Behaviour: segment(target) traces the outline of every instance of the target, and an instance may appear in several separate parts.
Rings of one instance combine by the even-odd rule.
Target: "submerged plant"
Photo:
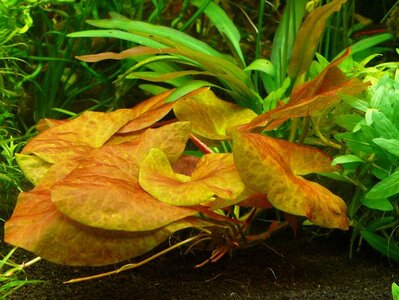
[[[16,158],[25,175],[35,186],[31,191],[20,193],[14,213],[5,226],[5,241],[33,252],[43,258],[59,264],[96,266],[116,263],[146,253],[180,230],[192,228],[190,237],[136,264],[130,264],[102,276],[137,267],[162,254],[183,245],[211,245],[211,257],[198,266],[216,261],[232,250],[269,238],[272,233],[289,225],[295,228],[300,216],[319,226],[347,230],[349,226],[345,202],[322,185],[308,179],[308,174],[317,173],[354,182],[348,174],[347,162],[357,154],[332,159],[330,155],[303,143],[327,146],[337,151],[344,149],[339,142],[346,141],[351,152],[351,134],[358,135],[359,128],[374,138],[395,139],[391,137],[376,136],[363,125],[362,116],[342,116],[340,123],[354,132],[331,136],[331,124],[323,123],[326,116],[331,119],[330,109],[339,109],[342,100],[357,109],[365,104],[355,97],[365,91],[368,85],[355,77],[363,77],[361,63],[358,67],[349,57],[350,49],[345,50],[331,63],[316,53],[319,62],[312,61],[329,16],[340,9],[346,0],[336,0],[312,11],[301,25],[307,1],[288,1],[286,16],[276,36],[271,61],[259,58],[247,66],[239,45],[240,37],[235,28],[226,31],[225,14],[219,23],[203,5],[206,1],[193,1],[194,5],[200,7],[232,44],[233,56],[228,56],[178,30],[128,19],[113,12],[110,19],[92,20],[90,24],[103,29],[72,33],[71,37],[106,37],[126,40],[139,45],[119,53],[109,52],[79,56],[84,62],[96,62],[106,59],[125,59],[134,65],[117,78],[117,84],[126,79],[141,79],[169,84],[178,88],[166,91],[129,109],[121,109],[111,112],[86,112],[69,120],[42,119],[36,126],[40,134],[31,140]],[[283,211],[259,233],[250,226],[259,215],[272,208]],[[349,208],[350,225],[363,223],[362,215],[358,221],[356,214],[358,208],[355,201]],[[238,104],[222,101],[205,85],[230,96]],[[365,114],[366,124],[375,121],[381,115],[373,110]],[[369,229],[365,230],[363,224],[358,227],[363,238],[373,244],[374,236],[368,239]],[[356,44],[353,51],[358,52],[378,42],[367,44]],[[378,223],[378,232],[384,232],[386,223]],[[148,90],[158,91],[166,88],[152,85]],[[164,119],[172,111],[176,119]],[[261,96],[260,83],[268,97]],[[350,126],[355,121],[359,122],[357,130]],[[365,188],[360,186],[362,196],[371,186]],[[356,159],[367,159],[362,152]],[[297,14],[299,18],[293,20],[288,16]],[[339,66],[346,65],[345,74]]]
[[[158,245],[173,233],[185,228],[197,228],[198,234],[181,243],[197,243],[218,237],[215,252],[209,261],[214,261],[230,250],[269,237],[272,232],[288,223],[276,219],[262,234],[251,233],[251,223],[260,211],[273,207],[290,214],[307,217],[314,224],[330,228],[348,229],[345,202],[324,187],[301,176],[305,174],[336,171],[337,167],[331,166],[332,159],[320,150],[248,131],[258,127],[274,128],[290,118],[304,117],[322,110],[338,100],[337,91],[353,94],[361,93],[367,86],[360,81],[346,78],[336,66],[343,58],[331,64],[313,80],[293,89],[294,101],[258,116],[251,110],[220,100],[209,89],[202,89],[168,104],[164,102],[172,90],[143,102],[131,109],[122,109],[107,113],[86,112],[71,121],[44,120],[37,125],[41,133],[30,141],[16,158],[27,178],[36,185],[32,191],[21,193],[13,215],[5,224],[5,241],[29,250],[46,259],[57,263],[71,265],[101,265],[110,264],[141,255]],[[186,143],[190,138],[204,154],[200,157],[184,154]],[[232,148],[232,153],[214,153],[206,144],[206,140],[215,145],[225,144]],[[177,118],[164,124],[156,123],[172,109]]]

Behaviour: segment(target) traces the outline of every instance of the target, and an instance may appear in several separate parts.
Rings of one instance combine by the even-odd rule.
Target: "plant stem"
[[[117,274],[121,272],[137,268],[163,255],[171,251],[184,245],[194,241],[200,237],[200,235],[195,236],[182,241],[159,252],[152,256],[137,263],[129,264],[127,264],[116,270],[95,275],[91,276],[72,279],[68,281],[64,282],[65,283],[75,283],[105,277],[111,275]]]

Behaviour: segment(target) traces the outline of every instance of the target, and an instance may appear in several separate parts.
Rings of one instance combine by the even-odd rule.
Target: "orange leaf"
[[[290,102],[286,105],[280,106],[256,117],[248,124],[242,126],[241,129],[249,130],[258,127],[265,127],[266,130],[272,130],[276,128],[286,121],[291,118],[304,117],[310,116],[315,113],[322,111],[337,102],[341,99],[340,94],[356,95],[362,92],[367,88],[366,84],[357,79],[350,79],[344,75],[342,71],[336,66],[350,53],[347,51],[338,59],[330,64],[316,77],[312,80],[297,86],[293,89]]]
[[[254,191],[266,194],[269,201],[273,206],[288,213],[307,217],[315,224],[325,227],[347,229],[348,225],[346,214],[346,206],[343,200],[324,187],[316,183],[308,181],[301,177],[296,175],[291,165],[300,166],[299,173],[301,173],[301,167],[304,166],[306,173],[315,169],[323,169],[323,166],[314,168],[308,168],[308,163],[293,164],[290,158],[295,157],[306,160],[311,155],[303,155],[299,152],[312,152],[309,147],[305,147],[298,145],[293,146],[285,157],[284,147],[289,147],[289,144],[272,143],[272,138],[258,134],[246,133],[234,129],[233,136],[233,149],[234,159],[238,170],[245,184]],[[318,149],[313,151],[318,153]],[[326,160],[320,164],[326,163]]]
[[[185,122],[178,122],[156,129],[149,129],[143,135],[139,143],[134,142],[128,142],[116,145],[107,145],[92,151],[90,155],[80,162],[79,166],[70,173],[62,180],[52,186],[51,199],[58,209],[64,214],[78,222],[89,226],[112,230],[141,231],[156,229],[196,213],[193,209],[176,207],[160,202],[144,191],[138,183],[138,172],[142,162],[152,147],[160,147],[172,161],[176,161],[183,151],[189,134],[189,124]]]
[[[135,232],[105,230],[84,225],[70,219],[59,212],[50,199],[50,190],[46,189],[35,188],[32,192],[20,194],[17,205],[12,216],[5,224],[5,241],[15,246],[21,247],[45,259],[58,264],[78,266],[96,266],[112,264],[140,255],[152,249],[165,240],[174,232],[188,227],[197,226],[194,220],[187,219],[179,221],[153,231]]]
[[[161,93],[135,105],[132,109],[133,118],[117,132],[120,134],[123,133],[129,133],[141,130],[150,126],[161,119],[169,113],[175,104],[175,102],[169,103],[165,103],[165,99],[174,91],[170,90],[165,92]]]

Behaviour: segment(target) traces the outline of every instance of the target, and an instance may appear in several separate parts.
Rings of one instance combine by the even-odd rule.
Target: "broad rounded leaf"
[[[166,203],[177,206],[189,206],[196,205],[209,200],[214,194],[206,185],[201,182],[197,182],[185,179],[183,180],[174,173],[166,156],[161,150],[154,148],[149,153],[143,163],[140,170],[139,181],[144,190],[160,201]]]
[[[283,157],[284,153],[283,148],[277,149],[278,143],[271,145],[271,138],[258,134],[245,133],[238,130],[233,130],[233,149],[234,159],[238,170],[245,184],[250,188],[257,192],[267,194],[267,198],[272,205],[277,208],[289,213],[308,217],[315,224],[325,227],[347,229],[348,225],[346,214],[346,206],[343,200],[322,186],[316,183],[308,181],[301,177],[296,175],[292,167],[292,163],[288,163],[287,157]],[[295,148],[301,147],[297,145],[289,151],[296,152]]]
[[[243,191],[244,187],[235,167],[231,154],[209,154],[202,157],[191,175],[191,179],[183,178],[174,173],[166,156],[158,149],[152,149],[146,158],[140,169],[140,184],[145,190],[156,198],[163,202],[179,206],[190,206],[199,204],[210,201],[212,196],[216,195],[223,198],[234,199]]]
[[[20,154],[17,153],[15,156],[17,162],[19,166],[28,180],[35,185],[39,184],[40,182],[47,173],[52,164],[47,162],[40,158],[36,156]]]
[[[132,142],[105,146],[92,152],[91,156],[82,161],[79,166],[61,181],[55,184],[52,188],[51,199],[60,211],[69,217],[79,222],[90,226],[113,230],[140,231],[152,230],[163,226],[196,213],[194,209],[174,207],[158,201],[140,187],[138,180],[138,172],[144,157],[146,157],[151,145],[162,149],[172,160],[179,156],[183,150],[188,137],[187,123],[179,122],[156,129],[147,130],[139,144]]]
[[[21,193],[15,210],[12,216],[5,224],[5,241],[15,246],[21,247],[45,259],[58,264],[78,266],[78,265],[91,266],[96,266],[112,264],[140,255],[152,249],[165,240],[175,231],[196,225],[188,220],[179,221],[153,231],[139,232],[116,231],[100,229],[84,225],[70,219],[59,212],[50,199],[50,190],[45,190],[36,189],[28,193]]]
[[[99,148],[114,134],[134,116],[131,110],[125,109],[121,109],[116,111],[108,113],[87,111],[77,118],[65,123],[46,130],[30,141],[23,149],[22,154],[33,154],[50,163],[54,163],[71,159],[80,158],[84,156],[94,148]]]
[[[204,90],[198,94],[180,99],[176,104],[174,108],[174,111],[178,119],[182,121],[189,121],[192,125],[192,129],[194,133],[209,139],[218,140],[223,140],[230,139],[229,128],[238,126],[249,122],[257,116],[256,113],[249,109],[243,108],[235,104],[220,100],[211,90]]]

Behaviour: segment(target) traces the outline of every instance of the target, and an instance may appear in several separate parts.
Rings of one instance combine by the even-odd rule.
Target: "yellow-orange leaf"
[[[46,174],[48,170],[53,164],[49,163],[38,157],[33,155],[26,155],[17,153],[15,156],[17,162],[19,166],[28,180],[35,185],[39,183]]]
[[[292,169],[292,165],[296,166],[301,174],[324,168],[308,168],[308,163],[303,163],[296,165],[292,163],[290,158],[295,157],[305,159],[311,156],[299,154],[302,152],[311,151],[308,146],[301,150],[299,145],[294,146],[288,153],[288,157],[283,157],[287,152],[283,149],[290,146],[287,144],[275,143],[271,143],[271,138],[259,134],[245,133],[238,130],[234,130],[233,139],[233,149],[234,159],[238,170],[245,184],[250,188],[257,192],[267,194],[267,198],[273,206],[288,213],[308,217],[311,221],[317,225],[325,227],[347,229],[348,225],[346,214],[346,206],[343,200],[324,187],[316,183],[308,181],[301,177],[295,174],[295,170]],[[306,172],[301,172],[303,167]],[[300,152],[294,155],[293,152]]]
[[[230,138],[229,128],[238,126],[247,123],[256,117],[256,113],[249,109],[243,108],[235,104],[220,100],[211,90],[205,90],[193,96],[183,98],[178,101],[173,109],[178,119],[182,121],[191,121],[193,133],[212,140],[225,140]]]
[[[160,201],[174,205],[181,206],[191,206],[210,201],[212,196],[216,195],[223,198],[234,199],[241,193],[244,187],[242,182],[235,168],[232,156],[231,154],[210,154],[206,155],[201,158],[191,176],[191,180],[187,180],[185,176],[183,181],[181,177],[174,173],[165,155],[158,149],[152,149],[141,166],[139,179],[142,187],[149,193]]]

